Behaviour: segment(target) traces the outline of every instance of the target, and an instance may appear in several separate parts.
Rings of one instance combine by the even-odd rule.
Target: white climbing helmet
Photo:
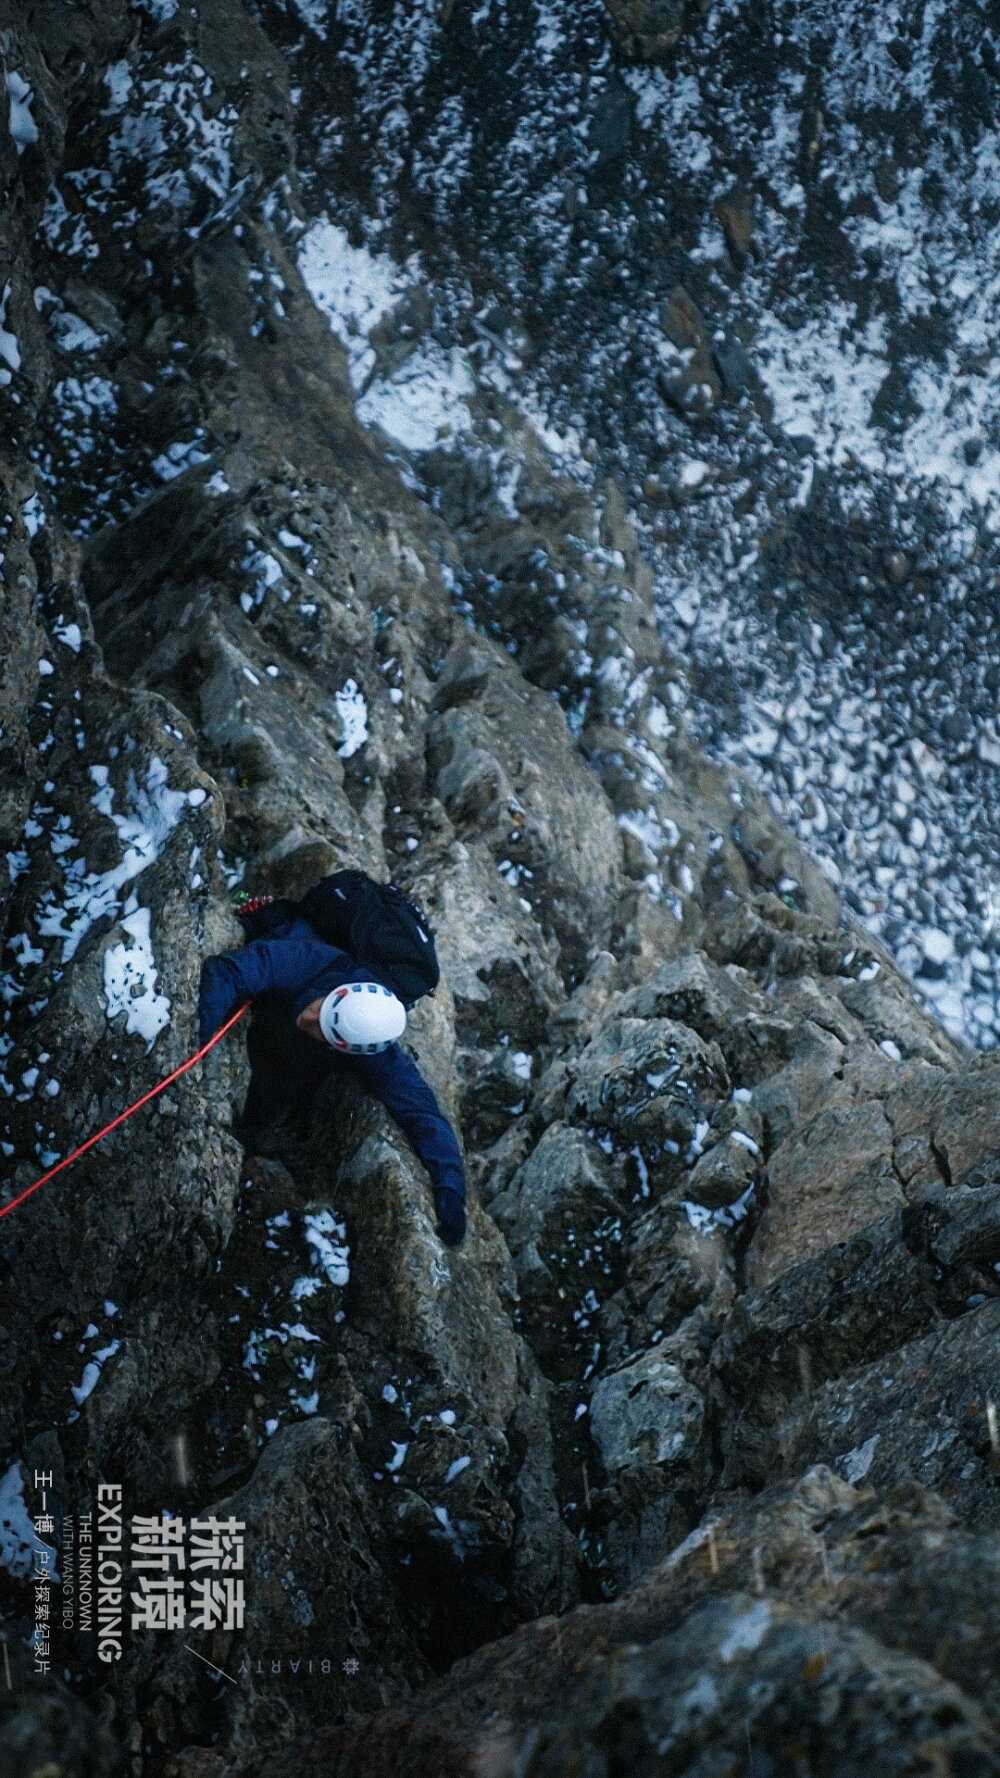
[[[406,1011],[400,1000],[387,988],[375,982],[364,981],[345,984],[335,989],[325,997],[319,1012],[319,1022],[323,1037],[337,1051],[357,1054],[378,1054],[401,1036],[406,1024]]]

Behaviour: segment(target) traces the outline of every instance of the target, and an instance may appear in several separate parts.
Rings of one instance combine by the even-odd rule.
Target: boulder
[[[550,1125],[524,1164],[517,1170],[506,1189],[493,1199],[489,1209],[505,1235],[516,1263],[526,1246],[539,1255],[562,1245],[570,1229],[581,1233],[610,1215],[621,1215],[621,1207],[611,1188],[606,1160],[599,1146],[577,1129],[557,1122]]]
[[[435,1236],[432,1194],[422,1169],[384,1113],[364,1112],[370,1133],[346,1159],[337,1181],[340,1199],[355,1228],[355,1256],[351,1274],[353,1309],[360,1327],[373,1331],[383,1348],[403,1361],[418,1363],[442,1392],[458,1393],[483,1420],[479,1456],[489,1468],[503,1446],[503,1429],[516,1405],[518,1343],[497,1292],[510,1259],[492,1222],[473,1201],[468,1205],[471,1233],[461,1248],[445,1249]]]
[[[588,950],[609,933],[622,871],[621,844],[612,811],[595,775],[587,769],[551,700],[524,680],[503,651],[481,638],[460,644],[445,661],[435,692],[436,710],[428,729],[428,760],[438,794],[465,838],[484,837],[508,878],[518,881],[519,896],[536,910],[536,918],[557,935],[576,969]]]
[[[994,1351],[1000,1319],[1000,1301],[994,1298],[952,1319],[934,1324],[928,1332],[818,1388],[795,1402],[769,1431],[764,1445],[734,1444],[724,1474],[728,1481],[751,1474],[789,1477],[813,1462],[827,1463],[847,1479],[877,1487],[902,1478],[938,1492],[970,1526],[995,1532],[1000,1526],[994,1470],[996,1461],[990,1407],[994,1399]]]
[[[528,1735],[537,1778],[554,1778],[570,1769],[614,1770],[624,1778],[639,1778],[655,1762],[679,1772],[697,1760],[707,1770],[727,1771],[746,1763],[748,1744],[763,1755],[793,1732],[807,1745],[822,1742],[827,1758],[900,1773],[924,1760],[929,1743],[954,1767],[990,1773],[1000,1769],[1000,1738],[984,1710],[924,1659],[892,1648],[877,1637],[767,1596],[733,1590],[678,1619],[648,1601],[646,1617],[616,1618],[614,1606],[603,1606],[554,1635],[550,1624],[525,1631],[499,1655],[484,1650],[458,1674],[430,1689],[421,1719],[413,1721],[403,1708],[390,1709],[361,1731],[350,1726],[329,1731],[315,1744],[289,1750],[263,1765],[260,1778],[290,1778],[293,1773],[345,1778],[362,1757],[372,1778],[414,1778],[430,1769],[459,1771],[476,1759],[498,1773],[512,1772]]]
[[[607,1472],[612,1473],[638,1465],[654,1464],[677,1468],[692,1464],[704,1430],[704,1405],[701,1393],[686,1381],[679,1368],[654,1349],[601,1379],[592,1393],[590,1408],[590,1427]]]
[[[751,1138],[740,1139],[742,1132],[736,1130],[720,1140],[704,1155],[697,1159],[685,1185],[685,1190],[689,1199],[710,1209],[719,1209],[733,1204],[742,1198],[763,1172],[759,1145]]]
[[[893,1130],[882,1104],[875,1099],[853,1107],[824,1110],[777,1148],[768,1161],[768,1201],[755,1232],[748,1258],[748,1277],[754,1287],[761,1287],[795,1262],[815,1253],[876,1219],[903,1201],[900,1181],[892,1166]]]
[[[702,1123],[706,1125],[718,1098],[728,1091],[729,1080],[719,1046],[706,1043],[687,1027],[666,1019],[613,1018],[599,1029],[575,1065],[567,1100],[569,1112],[576,1119],[610,1131],[624,1146],[638,1146],[652,1181],[659,1185],[673,1179],[681,1169]]]
[[[952,1225],[935,1238],[936,1219],[926,1214],[896,1211],[846,1241],[787,1268],[763,1288],[746,1291],[737,1300],[713,1354],[713,1368],[726,1393],[730,1407],[726,1440],[734,1448],[749,1441],[751,1423],[769,1424],[820,1383],[893,1350],[902,1341],[925,1332],[940,1316],[934,1255]]]
[[[543,934],[513,887],[498,873],[494,859],[481,842],[468,845],[456,840],[449,845],[439,864],[430,872],[415,877],[410,885],[415,898],[434,925],[440,963],[454,1001],[458,1037],[476,1047],[491,1048],[503,1038],[524,1051],[534,1050],[553,1009],[565,998],[557,970],[559,947]]]
[[[644,1212],[632,1225],[627,1239],[625,1297],[635,1310],[641,1311],[650,1332],[671,1333],[698,1304],[717,1302],[721,1308],[728,1306],[733,1265],[730,1237],[723,1224],[708,1217],[702,1226],[696,1225],[677,1191]]]
[[[667,1018],[687,1025],[706,1041],[717,1040],[721,1043],[751,1012],[766,1012],[769,1003],[754,981],[735,968],[720,969],[699,952],[689,950],[662,963],[620,999],[617,1010],[623,1016],[642,1018]]]

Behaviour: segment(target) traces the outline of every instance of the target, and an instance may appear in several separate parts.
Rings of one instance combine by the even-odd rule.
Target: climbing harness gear
[[[275,901],[275,897],[268,894],[252,895],[247,891],[240,891],[233,896],[231,902],[231,908],[236,917],[242,920],[258,912],[265,906],[272,905]]]
[[[67,1167],[144,1105],[154,1098],[201,1060],[237,1022],[249,1008],[247,1001],[223,1024],[215,1034],[190,1057],[125,1110],[66,1157],[61,1160],[7,1204],[0,1206],[0,1218],[8,1214],[41,1186]]]

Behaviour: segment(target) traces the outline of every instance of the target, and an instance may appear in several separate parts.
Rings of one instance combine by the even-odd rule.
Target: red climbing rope
[[[0,1218],[9,1213],[40,1187],[72,1163],[149,1101],[154,1098],[201,1060],[237,1022],[248,1009],[249,1001],[237,1010],[201,1048],[115,1118],[70,1154],[59,1162],[8,1203],[0,1207]]]

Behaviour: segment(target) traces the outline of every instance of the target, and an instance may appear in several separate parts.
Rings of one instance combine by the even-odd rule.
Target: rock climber
[[[252,1076],[243,1117],[244,1134],[252,1147],[265,1131],[301,1126],[323,1080],[333,1073],[348,1072],[386,1107],[412,1144],[431,1177],[440,1238],[448,1245],[460,1244],[465,1232],[465,1176],[457,1139],[432,1090],[398,1042],[406,1023],[406,1009],[396,995],[347,953],[323,941],[293,903],[244,903],[240,914],[255,913],[257,935],[245,947],[209,958],[202,967],[199,1003],[200,1043],[205,1043],[242,1001],[253,1003],[247,1044]]]

